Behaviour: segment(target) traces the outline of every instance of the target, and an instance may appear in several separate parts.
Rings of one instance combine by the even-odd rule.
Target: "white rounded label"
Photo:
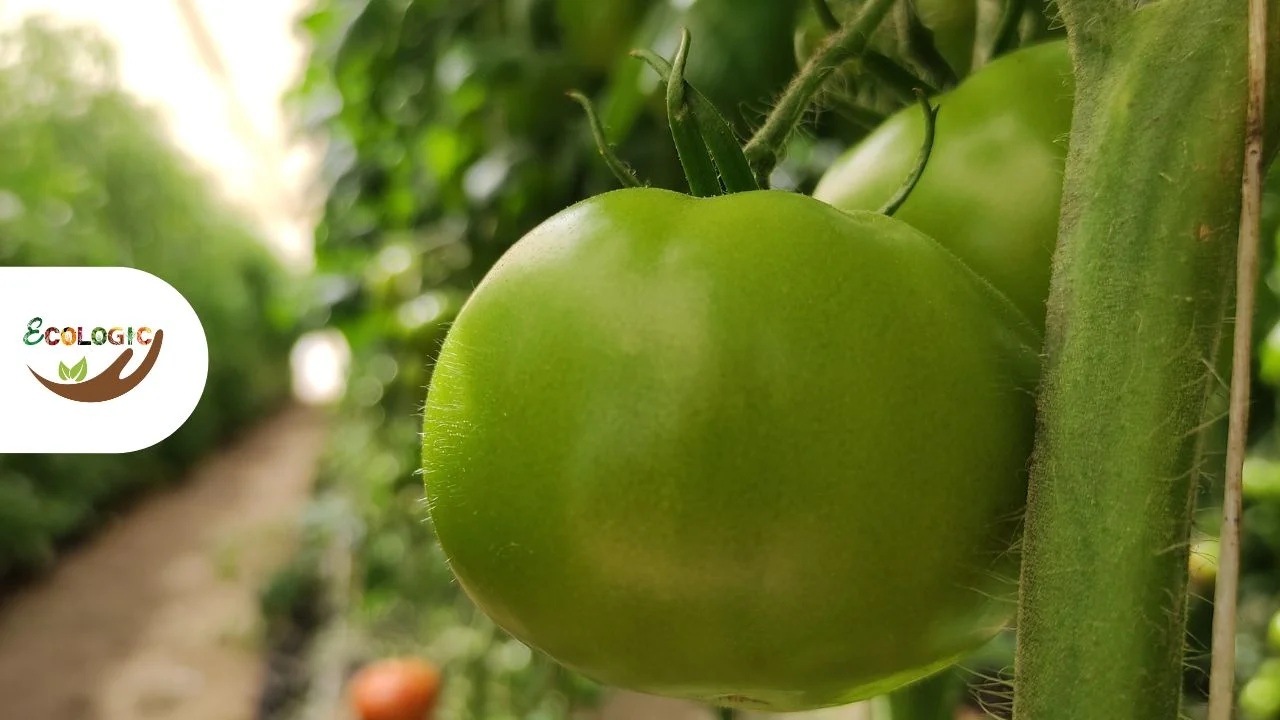
[[[150,447],[172,435],[190,416],[202,396],[208,373],[208,344],[200,320],[186,299],[165,281],[137,269],[119,267],[101,268],[68,267],[0,268],[0,453],[126,453]]]

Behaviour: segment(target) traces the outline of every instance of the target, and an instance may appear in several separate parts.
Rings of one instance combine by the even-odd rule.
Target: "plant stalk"
[[[1237,293],[1227,453],[1219,564],[1215,589],[1212,648],[1213,656],[1210,680],[1208,720],[1231,720],[1235,689],[1237,602],[1240,567],[1240,547],[1243,483],[1243,465],[1246,453],[1251,384],[1253,319],[1258,271],[1264,175],[1266,163],[1264,158],[1267,43],[1267,0],[1250,0],[1248,16],[1248,94],[1242,200],[1236,281]]]
[[[1176,720],[1180,710],[1189,531],[1201,460],[1196,449],[1207,400],[1217,381],[1211,369],[1234,285],[1233,258],[1239,219],[1246,111],[1246,11],[1240,0],[1163,0],[1138,6],[1127,0],[1060,0],[1075,64],[1077,91],[1048,321],[1039,421],[1024,539],[1014,715],[1017,720],[1076,720],[1095,716],[1118,720]]]

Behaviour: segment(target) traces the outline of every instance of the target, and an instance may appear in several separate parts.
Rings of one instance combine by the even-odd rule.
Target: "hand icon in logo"
[[[89,403],[103,402],[115,399],[132,390],[148,375],[158,358],[163,340],[163,330],[157,330],[145,357],[139,367],[132,374],[122,378],[122,371],[131,359],[134,352],[133,348],[125,349],[118,358],[100,374],[79,383],[55,383],[39,375],[35,370],[27,367],[34,377],[50,391],[64,398],[75,401]]]

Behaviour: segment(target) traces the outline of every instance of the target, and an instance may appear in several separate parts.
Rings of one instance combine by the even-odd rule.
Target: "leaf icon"
[[[87,375],[87,357],[83,357],[80,361],[70,368],[69,372],[70,378],[76,382],[83,381]]]
[[[72,369],[65,365],[64,363],[60,362],[58,372],[60,380],[70,380],[73,374]]]

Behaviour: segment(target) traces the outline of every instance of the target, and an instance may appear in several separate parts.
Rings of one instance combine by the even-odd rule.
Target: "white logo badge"
[[[132,268],[0,268],[0,453],[126,453],[150,447],[173,434],[193,412],[202,395],[208,372],[208,347],[204,331],[192,307],[171,285],[152,275]]]

